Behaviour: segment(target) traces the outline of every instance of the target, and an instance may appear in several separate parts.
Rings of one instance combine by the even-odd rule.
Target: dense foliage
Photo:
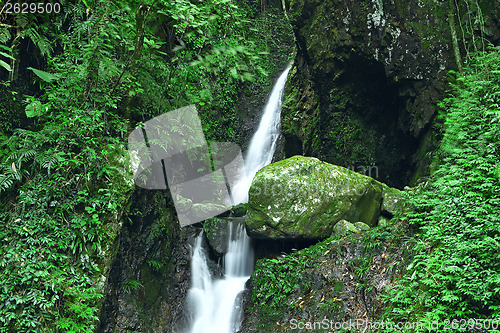
[[[5,23],[0,26],[0,264],[0,332],[54,331],[59,332],[92,332],[98,320],[104,267],[109,265],[110,247],[116,237],[133,188],[126,151],[127,133],[138,124],[165,112],[194,103],[198,106],[207,139],[235,142],[239,134],[237,114],[237,93],[247,82],[262,83],[270,79],[265,76],[277,66],[268,54],[261,27],[271,23],[257,16],[257,11],[231,0],[191,1],[185,0],[140,2],[95,0],[77,2],[61,0],[63,13],[1,15]]]
[[[127,133],[137,125],[165,112],[194,103],[198,106],[206,137],[212,140],[237,142],[242,130],[237,108],[238,91],[253,89],[253,84],[266,86],[270,81],[266,74],[277,71],[278,64],[268,50],[280,47],[273,35],[282,33],[274,12],[258,16],[258,10],[248,3],[229,0],[160,0],[141,3],[136,1],[62,1],[62,14],[0,15],[0,74],[0,306],[0,332],[90,332],[95,330],[102,294],[102,274],[120,223],[127,222],[124,216],[133,187],[126,151]],[[405,216],[417,232],[411,239],[413,258],[404,278],[387,300],[393,304],[387,317],[397,320],[459,320],[500,318],[500,153],[500,48],[477,53],[485,43],[474,40],[475,24],[484,25],[480,10],[472,9],[475,18],[462,28],[467,66],[462,74],[453,79],[449,95],[442,103],[443,138],[436,171],[412,198],[412,211]],[[301,274],[320,256],[330,249],[325,246],[332,239],[289,255],[260,261],[254,276],[254,302],[272,315],[289,310],[295,304],[284,301],[298,289],[306,293],[311,289],[311,281]],[[366,247],[381,241],[375,236]],[[360,274],[370,266],[363,264]]]
[[[422,189],[413,196],[411,212],[406,217],[418,230],[414,238],[414,260],[407,268],[406,278],[393,293],[391,299],[395,303],[389,317],[432,321],[439,320],[442,329],[447,321],[457,320],[455,328],[479,327],[481,322],[474,323],[474,319],[500,319],[500,217],[498,208],[500,203],[500,107],[500,48],[493,48],[485,52],[477,53],[462,77],[458,75],[452,82],[448,97],[442,102],[443,137],[439,153],[440,165]]]

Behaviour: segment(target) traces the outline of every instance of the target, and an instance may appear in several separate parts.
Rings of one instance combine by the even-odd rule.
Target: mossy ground
[[[243,324],[242,332],[250,332],[252,328],[264,332],[283,332],[294,331],[294,321],[311,322],[327,319],[336,322],[346,321],[350,319],[367,318],[374,320],[382,317],[386,304],[384,297],[393,281],[401,276],[409,256],[408,245],[405,236],[408,232],[407,225],[394,218],[388,226],[375,228],[355,234],[331,237],[308,248],[273,258],[258,260],[254,274],[251,276],[252,306],[246,309],[246,318]],[[324,328],[312,331],[325,332]]]

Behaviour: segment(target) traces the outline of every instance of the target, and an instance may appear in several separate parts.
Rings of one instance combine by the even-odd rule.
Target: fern
[[[31,39],[33,43],[37,46],[42,56],[51,56],[53,50],[49,41],[45,36],[41,36],[35,28],[30,28],[23,31],[24,34]]]
[[[488,52],[478,53],[463,77],[459,78],[456,84],[451,85],[450,96],[443,101],[444,134],[439,152],[442,162],[426,187],[422,188],[413,198],[413,211],[407,214],[408,221],[418,226],[422,232],[417,236],[418,242],[414,249],[414,261],[408,268],[407,276],[392,293],[393,308],[391,314],[404,318],[452,319],[485,318],[499,318],[500,290],[500,214],[498,207],[500,200],[500,188],[497,171],[500,160],[498,153],[500,149],[497,97],[500,91],[500,73],[494,70],[500,67],[500,48],[492,48]]]

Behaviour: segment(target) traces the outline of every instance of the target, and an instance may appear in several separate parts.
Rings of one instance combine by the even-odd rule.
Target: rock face
[[[359,171],[367,166],[377,166],[377,178],[391,186],[402,187],[407,184],[415,173],[426,149],[432,148],[433,144],[428,135],[436,109],[436,102],[443,94],[448,70],[456,67],[452,53],[450,29],[447,20],[447,2],[374,0],[368,1],[320,0],[289,0],[290,17],[296,38],[297,53],[287,86],[282,115],[282,130],[284,137],[284,152],[287,157],[299,154],[318,157],[322,160]]]
[[[259,123],[262,113],[263,108],[269,96],[268,95],[272,88],[277,78],[290,62],[290,58],[294,47],[294,37],[293,32],[286,16],[282,9],[281,0],[264,1],[260,3],[246,0],[241,2],[245,4],[246,8],[254,8],[249,13],[250,16],[255,15],[260,22],[260,29],[267,31],[266,35],[271,39],[259,41],[269,46],[269,55],[262,55],[262,60],[266,65],[267,76],[263,75],[259,77],[254,81],[242,83],[241,88],[238,92],[237,117],[234,121],[241,121],[241,125],[237,134],[232,141],[240,145],[244,151],[250,142],[251,138]]]
[[[220,257],[227,253],[228,248],[229,226],[230,223],[238,223],[243,221],[242,217],[214,217],[206,220],[203,224],[203,230],[205,233],[208,243],[210,247],[213,251],[216,256]]]
[[[258,260],[253,274],[247,285],[248,289],[243,295],[246,315],[239,333],[263,332],[342,332],[342,327],[327,325],[315,330],[305,327],[304,322],[319,322],[326,318],[328,323],[347,323],[351,320],[355,321],[362,318],[370,322],[380,321],[380,317],[388,307],[384,297],[400,277],[406,265],[401,244],[396,238],[384,236],[375,247],[366,245],[366,233],[352,233],[347,237],[336,240],[328,239],[308,248],[276,258]],[[391,232],[400,232],[402,226],[394,226]],[[352,332],[362,332],[364,328],[359,327]],[[371,332],[381,332],[384,330],[372,330]],[[301,324],[303,329],[299,329],[297,324]]]
[[[336,223],[340,220],[344,219],[351,222],[364,222],[370,226],[374,226],[379,216],[382,199],[382,192],[383,184],[369,177],[351,171],[345,168],[322,162],[315,158],[295,156],[291,158],[263,167],[256,175],[249,192],[249,206],[245,221],[249,235],[255,238],[266,239],[322,239],[330,236]]]
[[[180,228],[176,218],[174,206],[165,196],[165,192],[136,189],[132,196],[129,219],[122,227],[114,261],[110,264],[109,283],[105,292],[104,305],[101,312],[99,332],[180,332],[187,320],[184,306],[190,282],[189,251],[188,240],[194,232],[193,226]]]

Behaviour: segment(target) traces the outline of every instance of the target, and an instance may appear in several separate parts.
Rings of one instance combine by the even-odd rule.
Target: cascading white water
[[[232,192],[232,200],[234,204],[248,201],[248,191],[255,174],[263,167],[271,163],[275,151],[277,139],[280,133],[280,112],[281,108],[283,91],[291,65],[291,63],[279,77],[274,86],[265,108],[257,130],[254,134],[251,140],[248,151],[245,157],[245,174],[238,182],[235,186]]]
[[[192,286],[189,291],[188,302],[193,318],[190,333],[228,333],[239,330],[241,311],[236,303],[237,297],[244,288],[246,282],[249,278],[253,269],[253,251],[250,244],[250,240],[245,231],[244,224],[229,223],[228,250],[224,258],[224,278],[213,280],[209,270],[205,251],[202,246],[202,233],[197,238],[193,249],[191,266],[192,270]],[[234,231],[232,225],[237,226]]]
[[[236,303],[238,296],[242,291],[253,270],[253,251],[243,224],[234,222],[229,224],[228,237],[228,250],[224,257],[224,277],[220,279],[213,279],[207,264],[207,255],[202,246],[203,234],[198,235],[192,251],[191,269],[192,275],[192,285],[188,295],[188,303],[193,317],[191,326],[190,333],[232,333],[239,329],[242,315],[240,305]],[[255,175],[259,169],[271,162],[274,153],[280,125],[280,113],[282,93],[291,64],[289,65],[278,79],[271,93],[258,128],[251,141],[245,160],[245,173],[232,192],[233,204],[248,201],[248,190]]]

